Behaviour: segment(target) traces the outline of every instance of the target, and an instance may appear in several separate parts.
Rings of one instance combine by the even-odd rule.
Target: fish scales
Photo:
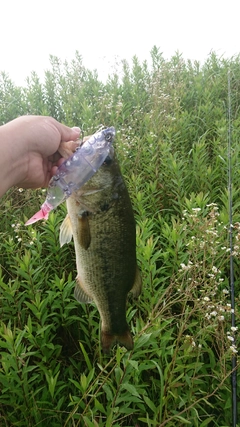
[[[96,174],[80,189],[73,194],[67,201],[68,215],[61,227],[60,236],[61,245],[69,241],[73,234],[76,255],[77,273],[77,282],[75,290],[75,296],[81,302],[95,302],[101,317],[101,339],[103,351],[108,353],[113,345],[118,342],[128,349],[133,349],[133,341],[126,320],[126,302],[128,292],[132,291],[134,296],[138,296],[141,291],[141,279],[136,260],[136,241],[135,222],[130,198],[121,173],[113,147],[111,149],[109,155]]]

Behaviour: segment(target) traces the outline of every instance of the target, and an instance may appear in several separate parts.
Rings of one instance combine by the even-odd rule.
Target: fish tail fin
[[[48,212],[44,212],[41,208],[41,210],[34,214],[25,224],[25,225],[29,225],[34,223],[42,219],[48,219]]]
[[[123,346],[128,350],[132,350],[133,348],[133,338],[128,328],[126,331],[120,334],[115,334],[107,332],[102,330],[101,333],[101,342],[103,353],[108,354],[109,354],[112,347],[117,343]]]
[[[53,206],[49,203],[45,201],[41,207],[41,209],[30,218],[25,224],[25,225],[29,225],[34,223],[42,219],[48,219],[49,213],[53,208]]]

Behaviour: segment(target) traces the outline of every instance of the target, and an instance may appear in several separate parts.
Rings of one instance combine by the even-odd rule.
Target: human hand
[[[80,135],[80,128],[70,128],[60,123],[51,117],[43,116],[22,116],[8,123],[0,128],[0,154],[3,152],[3,168],[0,168],[0,179],[5,169],[5,178],[3,175],[3,192],[1,184],[0,195],[13,185],[25,188],[31,188],[44,187],[48,186],[49,181],[53,174],[55,173],[61,157],[58,151],[59,146],[62,141],[70,141],[70,150],[74,151],[78,145],[75,141]],[[4,186],[4,177],[7,181]],[[0,166],[2,164],[0,155]]]

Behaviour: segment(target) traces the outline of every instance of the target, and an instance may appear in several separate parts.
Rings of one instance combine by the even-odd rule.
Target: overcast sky
[[[115,58],[120,59],[124,58],[130,60],[135,53],[141,60],[148,59],[151,48],[156,45],[160,48],[165,58],[169,58],[178,50],[186,58],[204,61],[212,49],[228,58],[240,52],[240,32],[239,28],[240,0],[124,0],[118,1],[106,0],[2,0],[0,10],[1,15],[0,32],[0,71],[6,71],[16,84],[23,84],[27,76],[34,70],[42,77],[49,66],[49,54],[55,55],[64,60],[72,60],[77,49],[83,57],[83,63],[86,67],[98,69],[101,78],[107,75]]]

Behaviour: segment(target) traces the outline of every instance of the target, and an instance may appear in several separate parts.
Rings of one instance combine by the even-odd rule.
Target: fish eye
[[[105,137],[106,141],[110,141],[110,143],[112,139],[112,135],[110,132],[106,134]]]

